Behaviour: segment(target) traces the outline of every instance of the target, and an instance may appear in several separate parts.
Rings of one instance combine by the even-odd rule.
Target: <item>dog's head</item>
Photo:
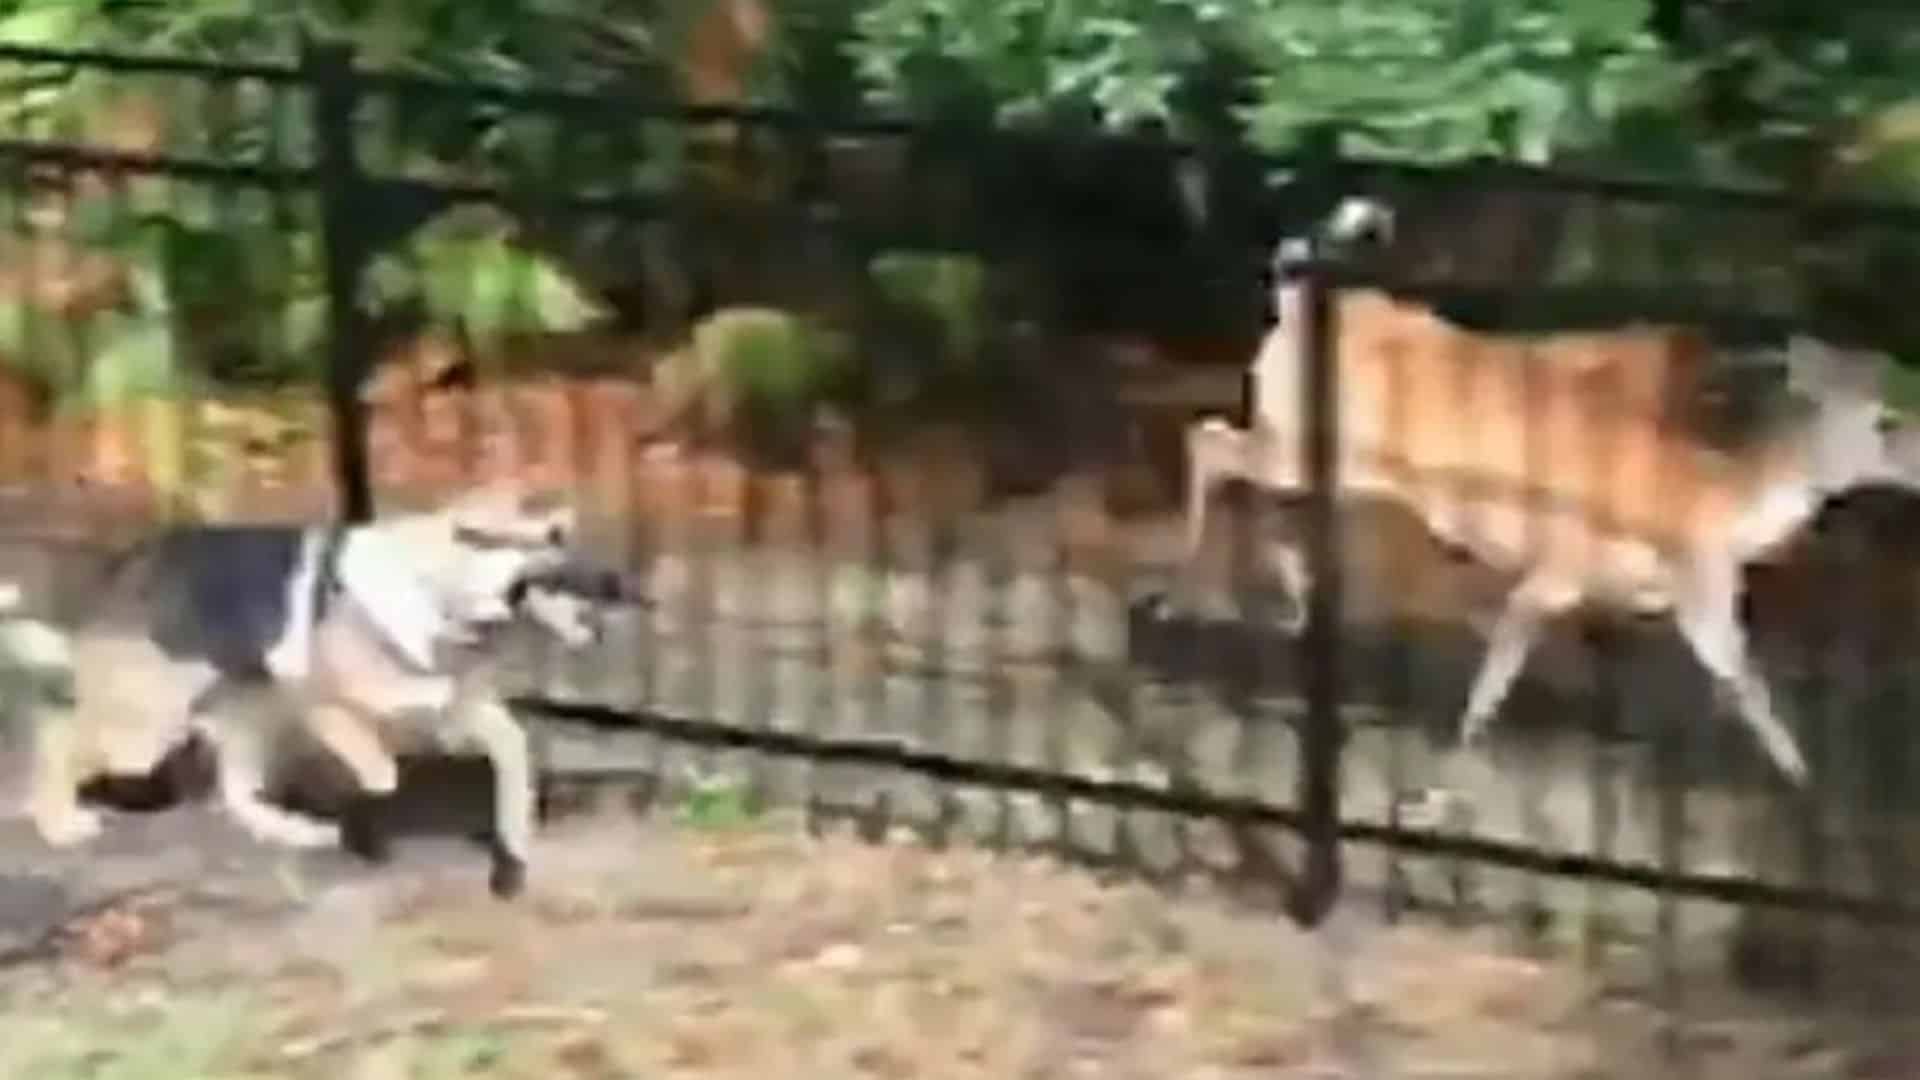
[[[578,521],[574,509],[556,494],[496,486],[473,493],[450,506],[441,517],[449,562],[436,570],[443,613],[457,626],[479,628],[511,620],[530,595],[527,583],[568,564]]]
[[[509,605],[514,612],[550,633],[569,649],[580,649],[599,643],[603,629],[600,608],[592,599],[541,578],[531,578],[517,581],[509,593]]]
[[[510,594],[510,605],[517,615],[544,629],[573,649],[597,643],[604,633],[604,618],[612,609],[650,606],[634,576],[613,570],[578,555],[562,564],[548,566],[516,582]]]

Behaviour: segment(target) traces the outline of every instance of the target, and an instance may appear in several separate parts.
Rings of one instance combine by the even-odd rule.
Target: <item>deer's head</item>
[[[1349,196],[1342,199],[1328,215],[1306,233],[1283,237],[1276,246],[1271,263],[1277,280],[1284,282],[1294,275],[1300,267],[1316,258],[1345,258],[1392,243],[1395,226],[1395,213],[1386,203],[1370,196]]]
[[[1840,348],[1804,335],[1792,338],[1785,351],[1789,390],[1812,406],[1814,417],[1811,444],[1811,466],[1816,487],[1828,493],[1869,485],[1892,485],[1920,491],[1920,420],[1893,408],[1885,400],[1882,379],[1887,357],[1875,351]]]

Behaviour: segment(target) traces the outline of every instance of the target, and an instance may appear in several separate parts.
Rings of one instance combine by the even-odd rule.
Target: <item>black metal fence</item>
[[[1336,505],[1341,350],[1369,347],[1344,298],[1375,287],[1485,339],[1536,351],[1577,323],[1589,353],[1653,362],[1607,336],[1635,323],[1692,323],[1747,349],[1799,327],[1911,351],[1915,326],[1884,286],[1915,255],[1920,209],[1595,179],[1507,165],[1435,170],[1343,158],[1330,138],[1290,162],[1153,142],[956,141],[898,126],[442,83],[357,69],[347,53],[316,48],[296,66],[238,66],[0,47],[0,64],[52,81],[75,74],[179,82],[200,99],[194,130],[93,137],[16,118],[0,145],[20,245],[94,229],[102,253],[159,219],[169,296],[144,301],[138,273],[103,307],[168,327],[179,385],[324,385],[334,512],[365,518],[407,439],[381,443],[370,408],[410,432],[436,407],[468,410],[437,445],[454,456],[482,448],[475,408],[574,449],[534,454],[601,512],[606,535],[652,582],[657,606],[606,656],[547,659],[521,706],[556,723],[548,753],[555,786],[598,776],[675,778],[691,763],[741,775],[743,797],[804,800],[817,814],[1044,845],[1177,878],[1196,871],[1280,889],[1297,919],[1316,924],[1345,891],[1377,891],[1389,907],[1525,913],[1541,935],[1572,925],[1595,956],[1619,940],[1647,941],[1671,993],[1697,924],[1721,926],[1814,982],[1841,963],[1807,942],[1865,933],[1887,961],[1912,923],[1907,648],[1913,637],[1900,498],[1871,491],[1825,509],[1779,570],[1750,574],[1745,616],[1813,764],[1810,786],[1792,793],[1771,776],[1670,633],[1618,619],[1539,650],[1573,688],[1524,677],[1474,767],[1475,822],[1409,821],[1410,794],[1432,784],[1484,642],[1465,625],[1507,595],[1392,508]],[[1201,326],[1251,359],[1265,318],[1262,267],[1279,236],[1363,191],[1405,208],[1406,233],[1384,261],[1306,265],[1305,503],[1275,518],[1244,492],[1233,559],[1298,526],[1315,577],[1300,638],[1277,632],[1239,582],[1240,613],[1227,621],[1166,618],[1143,593],[1141,563],[1169,563],[1185,461],[1147,468],[1140,447],[1233,400],[1152,419],[1122,389],[1141,374],[1086,343],[1098,335],[1173,338]],[[605,338],[433,328],[432,282],[401,312],[365,302],[416,229],[463,204],[504,209],[526,245],[589,268],[616,310]],[[514,392],[578,380],[661,385],[685,363],[704,388],[698,327],[736,308],[809,308],[851,341],[852,360],[798,421],[752,390],[681,409],[616,405],[545,428]],[[896,252],[962,251],[998,285],[979,286],[976,319],[904,318],[869,271]],[[1706,366],[1735,429],[1779,396],[1738,367]],[[717,409],[735,440],[664,442],[665,420]],[[114,391],[97,350],[59,376]],[[261,241],[208,270],[196,258],[241,234]],[[1180,202],[1182,169],[1211,187],[1204,211]],[[540,301],[476,280],[467,297],[497,291],[496,308]],[[455,362],[422,362],[421,341],[451,342]],[[398,371],[400,406],[368,393]],[[52,325],[6,349],[40,353]],[[607,732],[570,745],[567,720]],[[925,361],[963,338],[961,363]]]

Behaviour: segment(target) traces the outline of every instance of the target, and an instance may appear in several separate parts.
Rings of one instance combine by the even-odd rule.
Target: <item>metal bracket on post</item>
[[[1340,891],[1342,874],[1339,829],[1340,754],[1344,736],[1340,712],[1342,690],[1340,620],[1343,604],[1336,490],[1338,482],[1338,381],[1336,309],[1320,262],[1325,253],[1317,236],[1305,260],[1293,271],[1300,275],[1305,319],[1299,337],[1307,374],[1303,410],[1303,451],[1308,481],[1306,545],[1313,586],[1307,595],[1308,617],[1303,643],[1305,718],[1298,804],[1303,818],[1306,858],[1292,897],[1292,915],[1301,925],[1314,926],[1329,913]],[[1314,183],[1331,187],[1339,180],[1338,135],[1332,127],[1314,131],[1307,156]]]
[[[361,212],[366,202],[354,137],[353,121],[357,97],[352,46],[308,40],[303,43],[302,65],[314,95],[313,120],[317,149],[326,286],[330,303],[327,386],[334,438],[333,462],[342,518],[353,523],[371,519],[372,503],[365,414],[359,391],[368,363],[369,336],[366,319],[359,303],[363,276],[370,253]]]

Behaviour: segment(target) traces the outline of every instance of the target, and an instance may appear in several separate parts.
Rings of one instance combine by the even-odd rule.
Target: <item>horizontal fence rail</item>
[[[806,734],[720,725],[707,721],[542,697],[514,699],[513,706],[535,719],[603,731],[644,733],[691,746],[749,751],[821,763],[871,766],[908,771],[944,782],[1058,798],[1080,799],[1119,809],[1154,811],[1200,820],[1305,832],[1311,823],[1300,809],[1256,800],[1166,789],[1138,783],[1098,779],[913,749],[902,739],[829,739]],[[1345,820],[1335,825],[1339,840],[1423,855],[1465,859],[1484,865],[1564,878],[1586,880],[1687,897],[1897,925],[1920,925],[1920,906],[1906,901],[1710,874],[1681,872],[1577,854],[1560,854],[1441,829]],[[553,782],[623,776],[617,768],[603,773],[569,768],[545,774]]]

